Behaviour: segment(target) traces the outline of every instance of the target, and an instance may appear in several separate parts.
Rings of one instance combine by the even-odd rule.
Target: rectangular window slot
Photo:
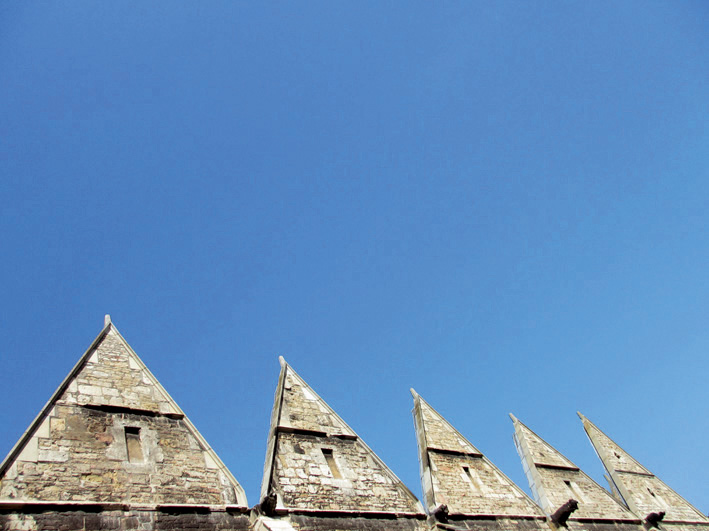
[[[125,433],[126,444],[128,460],[131,463],[142,463],[144,460],[140,436],[140,428],[134,427],[128,427],[124,427]]]
[[[670,507],[660,495],[653,492],[653,490],[648,487],[647,489],[649,493],[660,505],[663,509],[667,509]]]
[[[571,492],[574,498],[575,499],[580,502],[586,502],[585,498],[579,487],[573,482],[568,480],[564,480],[564,482],[568,488]]]
[[[337,479],[341,479],[342,477],[336,462],[333,455],[333,450],[331,449],[322,448],[322,452],[324,456],[332,474],[333,478]]]
[[[471,489],[474,493],[478,493],[480,489],[480,485],[479,485],[477,480],[473,476],[468,466],[462,466],[463,470],[466,477],[470,484]]]

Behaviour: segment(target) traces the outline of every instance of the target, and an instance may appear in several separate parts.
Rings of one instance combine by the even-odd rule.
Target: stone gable
[[[652,531],[641,524],[649,512],[667,512],[657,531],[709,531],[709,520],[582,416],[587,433],[618,489],[615,498],[513,416],[516,443],[536,504],[497,468],[482,453],[414,391],[414,417],[427,513],[413,494],[327,403],[283,360],[272,413],[260,503],[249,510],[243,489],[174,401],[108,319],[102,331],[0,466],[0,531],[175,530],[218,531],[564,531],[547,517],[572,497],[580,503],[565,525],[568,531]],[[627,499],[630,510],[621,503]]]
[[[0,479],[0,500],[56,502],[104,502],[135,504],[170,504],[247,505],[243,491],[184,415],[111,324],[108,324],[93,346],[83,357],[4,465]]]
[[[277,494],[280,507],[287,511],[312,510],[327,512],[382,512],[423,514],[420,503],[402,483],[347,425],[305,382],[285,361],[281,359],[281,373],[274,407],[265,478],[268,483],[266,494]]]
[[[609,473],[629,507],[637,514],[643,517],[652,512],[665,512],[665,521],[703,522],[709,525],[709,519],[702,514],[638,462],[590,421],[579,413],[585,429],[604,466]]]
[[[512,416],[515,428],[515,438],[520,455],[532,489],[540,504],[548,514],[552,514],[569,500],[574,498],[578,503],[578,510],[572,513],[571,520],[588,519],[624,521],[638,521],[637,517],[617,502],[609,493],[576,467],[564,456],[518,420]]]

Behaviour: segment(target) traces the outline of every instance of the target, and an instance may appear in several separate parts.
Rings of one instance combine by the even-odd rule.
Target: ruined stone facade
[[[514,417],[515,442],[535,500],[531,499],[421,397],[412,390],[424,501],[423,505],[367,445],[283,359],[273,407],[260,500],[251,508],[239,483],[107,318],[105,326],[0,466],[0,531],[41,530],[142,530],[369,531],[477,530],[482,531],[553,531],[563,526],[573,531],[709,531],[709,520],[640,464],[582,415],[584,427],[610,477],[611,493],[595,483],[564,456]]]

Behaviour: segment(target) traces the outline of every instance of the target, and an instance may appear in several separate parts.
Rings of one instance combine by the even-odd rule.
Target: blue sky
[[[529,490],[512,442],[511,411],[601,483],[603,472],[575,414],[578,409],[704,513],[709,512],[708,392],[709,223],[709,6],[704,2],[499,2],[107,3],[5,3],[0,6],[0,264],[1,454],[9,450],[100,329],[106,313],[242,483],[252,505],[257,503],[279,356],[283,356],[416,493],[420,492],[409,388],[413,387],[519,485]]]

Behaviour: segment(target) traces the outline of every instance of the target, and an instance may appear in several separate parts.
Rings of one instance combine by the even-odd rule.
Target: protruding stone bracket
[[[445,523],[448,522],[448,518],[449,512],[448,506],[444,504],[439,504],[433,511],[433,515],[437,521]]]
[[[550,518],[551,522],[558,526],[567,527],[566,524],[569,517],[574,512],[578,509],[578,501],[570,498],[567,502],[560,507],[552,514]]]
[[[265,515],[270,517],[276,515],[277,499],[277,495],[272,492],[262,499],[262,501],[255,508],[256,510]]]
[[[182,413],[163,413],[158,411],[146,410],[122,406],[100,405],[87,404],[79,407],[87,409],[112,414],[128,414],[153,417],[164,417],[176,420],[182,420],[186,416]]]
[[[535,463],[535,466],[539,468],[549,469],[556,470],[565,470],[577,472],[581,470],[577,467],[573,467],[561,465],[554,464],[540,463]]]
[[[645,518],[643,523],[643,527],[647,530],[654,528],[658,528],[659,522],[663,520],[666,514],[663,510],[659,512],[652,512],[648,514]]]

